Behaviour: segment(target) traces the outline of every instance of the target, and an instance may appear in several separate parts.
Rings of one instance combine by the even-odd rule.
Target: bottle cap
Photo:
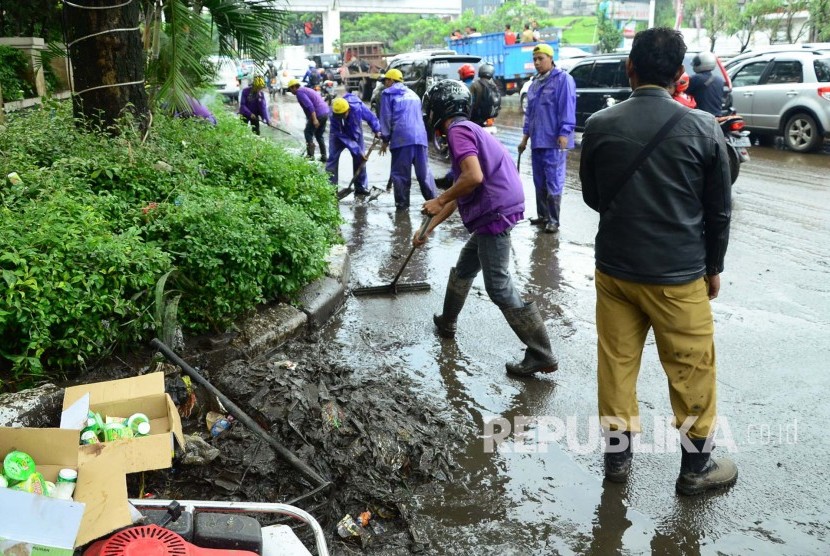
[[[73,483],[77,481],[78,474],[76,470],[69,468],[64,468],[59,471],[57,482],[71,482]]]
[[[136,433],[140,436],[149,436],[151,428],[149,422],[142,422],[137,425],[136,429]]]

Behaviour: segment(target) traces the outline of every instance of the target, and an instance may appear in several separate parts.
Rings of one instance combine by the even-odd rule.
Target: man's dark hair
[[[641,84],[652,84],[667,87],[673,82],[678,70],[682,64],[687,48],[680,32],[669,28],[661,27],[648,29],[637,33],[633,41],[629,58]]]
[[[510,24],[506,24],[505,27],[506,30],[510,30],[511,29],[511,25]]]
[[[528,23],[529,24],[525,24],[524,27],[525,29],[529,29],[530,28],[530,24]]]

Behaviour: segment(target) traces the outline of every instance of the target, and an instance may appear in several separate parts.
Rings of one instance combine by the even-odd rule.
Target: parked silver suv
[[[791,51],[762,53],[734,65],[729,70],[733,88],[732,94],[733,108],[744,118],[746,129],[760,136],[782,135],[785,143],[792,151],[809,152],[819,149],[825,137],[830,137],[830,54],[819,51]]]

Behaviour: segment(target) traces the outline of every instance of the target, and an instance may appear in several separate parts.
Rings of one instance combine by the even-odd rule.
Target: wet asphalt
[[[681,455],[666,423],[672,417],[666,382],[651,335],[646,343],[638,385],[645,453],[636,453],[630,479],[624,486],[603,482],[600,441],[593,419],[596,413],[596,351],[593,241],[599,217],[582,202],[578,177],[579,149],[570,152],[560,235],[546,235],[522,221],[512,232],[512,276],[527,299],[539,303],[561,365],[557,374],[537,379],[513,379],[504,374],[504,362],[521,355],[521,346],[478,279],[459,321],[456,340],[443,340],[434,334],[431,315],[441,310],[444,285],[467,234],[457,215],[438,227],[424,248],[416,252],[400,280],[429,282],[431,292],[348,299],[342,311],[326,326],[323,337],[337,347],[342,362],[372,376],[386,363],[419,383],[423,395],[450,405],[462,420],[474,421],[479,432],[458,457],[461,468],[452,483],[416,499],[415,526],[430,542],[429,554],[794,554],[830,554],[830,421],[828,357],[830,353],[830,146],[820,154],[801,155],[776,147],[753,147],[733,191],[733,223],[720,296],[713,302],[718,362],[719,454],[732,456],[740,468],[737,486],[724,493],[685,498],[673,492]],[[399,270],[422,218],[419,211],[422,200],[415,185],[409,212],[396,212],[390,192],[367,204],[350,197],[341,202],[342,232],[352,258],[352,287],[388,284]],[[302,146],[303,116],[293,97],[278,98],[271,107],[277,123],[295,137],[276,132],[274,138]],[[518,99],[508,97],[498,122],[498,137],[514,155],[522,131]],[[368,165],[370,185],[385,188],[390,158],[372,156]],[[536,214],[529,156],[521,162],[528,217]],[[494,419],[514,429],[494,450],[488,450],[488,436],[501,431]],[[341,156],[341,188],[349,181],[351,161]],[[441,176],[449,165],[432,156],[432,172]]]

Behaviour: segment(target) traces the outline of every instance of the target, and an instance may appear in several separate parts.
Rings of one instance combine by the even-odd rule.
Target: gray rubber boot
[[[676,482],[676,490],[679,494],[688,495],[696,495],[707,491],[727,488],[735,484],[738,476],[737,467],[733,461],[727,458],[712,458],[710,452],[703,452],[706,439],[690,439],[696,450],[696,453],[687,450],[681,442],[681,468],[679,476]]]
[[[520,376],[529,376],[537,372],[546,373],[555,372],[558,368],[558,363],[553,353],[545,324],[537,305],[531,302],[520,308],[501,309],[511,328],[527,347],[523,360],[518,363],[506,363],[506,369],[508,374]]]
[[[433,319],[436,326],[438,335],[445,338],[452,338],[455,336],[457,319],[463,307],[468,294],[472,286],[473,280],[462,280],[457,277],[456,269],[453,267],[450,272],[444,300],[443,312],[439,315],[434,315]]]
[[[550,220],[546,223],[544,231],[547,233],[558,233],[559,229],[561,203],[562,195],[551,195],[551,201]]]

